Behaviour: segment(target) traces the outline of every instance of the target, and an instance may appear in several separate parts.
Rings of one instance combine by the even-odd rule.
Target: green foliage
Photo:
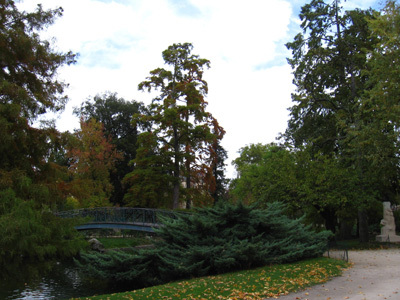
[[[281,203],[269,203],[266,209],[258,209],[254,206],[246,206],[239,202],[238,204],[218,204],[213,208],[196,209],[193,214],[180,214],[177,219],[164,219],[165,225],[157,230],[160,239],[155,244],[155,248],[140,251],[134,254],[115,252],[104,254],[82,254],[81,264],[83,271],[92,276],[111,280],[151,285],[178,279],[202,276],[209,274],[218,274],[236,270],[252,268],[268,264],[288,262],[319,256],[325,251],[330,233],[326,231],[316,233],[302,223],[302,219],[292,220],[285,216],[284,212],[285,208]]]
[[[215,178],[213,172],[213,168],[216,163],[215,159],[216,154],[215,141],[221,139],[225,133],[216,120],[206,109],[207,104],[205,100],[208,90],[207,82],[203,78],[204,70],[209,67],[209,61],[191,53],[193,46],[188,43],[170,45],[162,54],[164,60],[169,69],[159,68],[152,70],[146,80],[139,84],[139,90],[148,91],[159,90],[159,95],[155,97],[145,113],[135,115],[134,120],[135,124],[142,124],[157,141],[157,146],[161,148],[163,155],[160,159],[166,159],[164,165],[169,167],[168,174],[172,176],[170,184],[173,188],[171,207],[177,209],[185,199],[187,208],[190,208],[191,203],[195,199],[194,195],[210,200],[211,194],[215,189]],[[186,192],[183,198],[181,192],[181,181],[182,177],[186,178]],[[154,158],[157,153],[153,153]],[[146,167],[151,168],[150,164]]]
[[[287,60],[293,69],[296,91],[292,96],[294,104],[290,110],[291,115],[285,135],[286,141],[298,151],[307,150],[310,161],[323,162],[321,169],[315,163],[309,163],[318,180],[309,180],[316,196],[321,190],[323,196],[319,201],[317,209],[324,207],[330,219],[334,219],[339,210],[358,210],[360,238],[367,242],[368,223],[365,212],[377,201],[390,201],[395,202],[399,187],[398,125],[398,75],[398,21],[398,6],[390,0],[381,13],[370,10],[355,10],[343,12],[339,0],[328,3],[322,0],[313,0],[303,6],[300,14],[302,31],[287,46],[292,52],[292,57]],[[341,190],[339,182],[345,183],[345,188]],[[330,206],[325,205],[327,199]],[[358,211],[353,211],[353,217]],[[328,173],[332,166],[332,173]],[[312,172],[308,178],[312,179]]]
[[[153,133],[146,132],[139,135],[138,140],[138,146],[136,158],[132,161],[135,165],[135,169],[126,175],[123,181],[124,185],[129,187],[124,197],[124,202],[126,206],[135,207],[160,208],[169,208],[171,205],[171,182],[173,178],[169,171],[172,163],[169,158],[168,154],[158,147],[157,140]]]
[[[220,141],[216,141],[213,146],[213,150],[215,153],[215,159],[213,164],[213,173],[215,180],[215,189],[210,191],[215,203],[219,201],[223,201],[226,197],[227,191],[227,187],[229,180],[225,178],[225,168],[226,166],[225,161],[228,157],[227,151],[220,145]]]
[[[134,247],[136,246],[149,245],[151,244],[151,240],[143,235],[144,236],[130,237],[101,237],[97,239],[103,244],[103,245],[105,249],[122,248]]]
[[[1,204],[0,211],[0,265],[5,271],[7,264],[13,263],[21,263],[27,260],[37,260],[42,261],[49,258],[56,257],[70,257],[77,254],[79,250],[85,247],[86,243],[83,238],[74,228],[78,221],[77,220],[61,219],[57,218],[50,210],[45,208],[38,209],[37,205],[34,200],[24,201],[17,197],[14,191],[10,189],[0,191]]]
[[[253,203],[259,201],[262,203],[267,202],[280,201],[292,206],[294,210],[298,210],[299,191],[297,173],[296,158],[295,154],[281,146],[274,144],[265,145],[259,144],[252,144],[240,149],[240,156],[236,159],[233,162],[239,175],[238,178],[233,180],[231,184],[231,194],[242,201]]]
[[[14,1],[5,1],[0,12],[0,54],[2,63],[0,69],[0,139],[0,168],[5,170],[20,169],[33,174],[42,167],[43,159],[48,152],[51,128],[36,129],[29,125],[39,117],[49,111],[60,111],[64,106],[67,98],[62,95],[66,85],[57,79],[57,69],[66,64],[74,63],[75,55],[70,52],[66,54],[55,52],[49,42],[40,39],[39,31],[53,22],[55,18],[62,14],[62,9],[44,11],[39,4],[37,10],[30,13],[17,11]]]
[[[75,63],[75,56],[72,52],[65,53],[57,52],[50,42],[41,39],[40,31],[52,23],[62,12],[61,8],[45,11],[40,4],[34,12],[19,12],[14,1],[2,1],[0,13],[0,129],[0,267],[3,273],[7,270],[7,265],[21,263],[27,260],[43,260],[54,257],[70,256],[77,253],[84,243],[74,228],[74,223],[70,220],[59,220],[50,212],[62,203],[64,194],[61,185],[67,174],[65,168],[55,163],[62,144],[62,137],[51,122],[42,122],[40,128],[36,128],[31,125],[41,116],[50,111],[57,112],[63,109],[67,99],[63,94],[66,84],[58,80],[57,75],[58,67]]]
[[[362,185],[355,169],[349,168],[340,160],[321,153],[313,154],[313,150],[305,147],[295,151],[273,144],[266,145],[256,144],[247,146],[241,149],[240,156],[233,162],[239,175],[231,184],[231,194],[237,199],[251,203],[259,202],[263,206],[266,202],[280,201],[286,203],[290,215],[295,216],[306,214],[307,223],[311,223],[315,225],[324,225],[328,229],[335,233],[338,225],[337,220],[352,222],[357,216],[357,204],[364,200],[373,205],[376,201],[376,187],[372,185],[367,189],[356,188]]]

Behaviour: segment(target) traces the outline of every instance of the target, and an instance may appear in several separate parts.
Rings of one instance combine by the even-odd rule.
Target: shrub
[[[23,263],[28,260],[39,261],[43,261],[50,258],[70,257],[77,254],[86,244],[82,236],[76,231],[74,227],[76,220],[62,219],[58,218],[49,210],[45,208],[38,210],[33,200],[24,201],[17,197],[12,189],[5,190],[0,190],[0,197],[1,201],[0,210],[0,266],[3,272],[8,264],[13,264]]]
[[[145,286],[178,279],[202,276],[252,268],[268,264],[291,262],[319,256],[326,250],[328,237],[332,234],[327,231],[315,232],[308,226],[303,225],[302,219],[291,220],[284,213],[285,208],[282,203],[270,203],[266,209],[258,209],[255,205],[247,206],[241,203],[235,204],[220,204],[215,207],[198,209],[193,214],[180,214],[177,219],[163,219],[164,226],[157,230],[161,239],[156,242],[155,248],[131,253],[82,254],[80,264],[88,275],[126,283],[135,282]]]

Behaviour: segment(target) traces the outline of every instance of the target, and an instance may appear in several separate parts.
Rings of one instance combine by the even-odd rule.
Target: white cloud
[[[67,92],[71,100],[66,110],[57,123],[60,130],[66,130],[78,126],[77,119],[71,116],[73,106],[77,106],[88,97],[107,91],[116,92],[125,99],[148,102],[150,96],[137,91],[137,84],[145,79],[151,69],[163,66],[161,52],[173,43],[190,42],[194,44],[194,53],[211,60],[211,69],[204,74],[209,86],[209,110],[217,119],[227,132],[223,144],[232,160],[236,156],[239,148],[251,143],[271,143],[279,133],[285,130],[288,117],[287,108],[291,105],[290,94],[293,90],[290,68],[284,62],[284,57],[289,55],[283,45],[291,39],[294,33],[289,31],[297,21],[296,10],[305,2],[298,0],[156,0],[97,1],[93,0],[38,0],[46,8],[64,7],[64,14],[47,32],[47,37],[56,36],[56,46],[63,51],[71,50],[81,54],[76,65],[61,69],[61,76],[71,85]],[[19,5],[28,10],[33,10],[36,1],[27,0]],[[228,176],[232,176],[233,171],[230,165]]]

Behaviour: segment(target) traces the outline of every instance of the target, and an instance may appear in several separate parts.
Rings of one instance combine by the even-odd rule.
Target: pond
[[[13,270],[14,275],[9,276],[4,280],[0,280],[0,299],[8,300],[15,299],[27,299],[31,300],[42,299],[67,299],[79,297],[106,294],[122,291],[121,288],[110,288],[100,282],[89,282],[82,280],[77,268],[72,261],[67,261],[63,262],[54,262],[38,265],[26,265]]]

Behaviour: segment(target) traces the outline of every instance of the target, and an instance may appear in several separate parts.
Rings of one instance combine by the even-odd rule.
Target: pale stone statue
[[[381,221],[381,234],[377,236],[376,235],[376,240],[380,242],[400,242],[400,236],[396,235],[396,228],[395,221],[392,208],[390,202],[383,202],[383,218]]]

